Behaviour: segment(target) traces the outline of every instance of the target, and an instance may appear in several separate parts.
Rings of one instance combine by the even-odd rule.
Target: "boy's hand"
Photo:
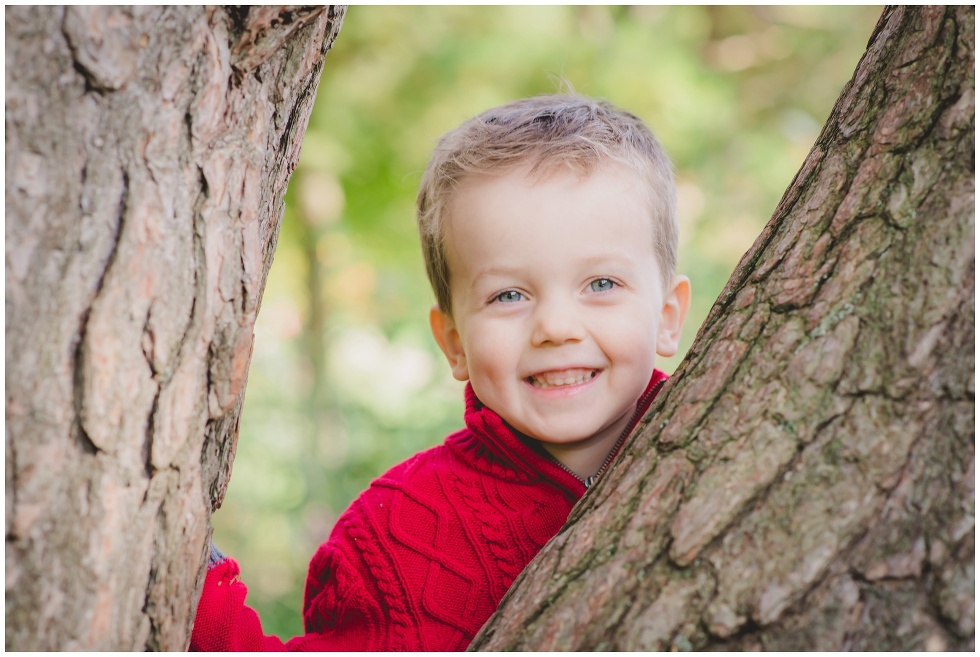
[[[247,588],[240,578],[240,570],[238,564],[221,553],[212,543],[207,573],[193,628],[190,647],[194,651],[217,651],[262,649],[242,647],[238,626],[244,613],[252,612],[244,606]]]

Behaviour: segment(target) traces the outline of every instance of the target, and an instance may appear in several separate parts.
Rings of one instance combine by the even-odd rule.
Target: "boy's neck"
[[[615,447],[627,427],[633,414],[628,414],[615,423],[591,438],[571,444],[562,444],[539,442],[544,450],[552,457],[583,480],[595,475],[603,465],[610,453]]]

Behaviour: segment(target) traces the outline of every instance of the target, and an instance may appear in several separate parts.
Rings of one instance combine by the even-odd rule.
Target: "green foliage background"
[[[436,444],[462,424],[462,384],[453,380],[428,331],[427,314],[433,298],[424,275],[414,221],[415,190],[436,138],[483,109],[517,98],[559,90],[563,79],[577,91],[608,100],[643,117],[660,138],[677,167],[682,235],[679,270],[691,277],[695,298],[682,346],[684,353],[741,255],[755,239],[802,162],[862,54],[881,7],[403,7],[351,6],[338,39],[328,56],[300,162],[290,186],[280,240],[259,317],[234,472],[224,506],[214,517],[216,544],[239,560],[250,591],[248,602],[258,610],[267,631],[286,638],[302,632],[302,594],[308,560],[346,506],[377,475],[414,452]],[[680,356],[660,365],[672,372]]]

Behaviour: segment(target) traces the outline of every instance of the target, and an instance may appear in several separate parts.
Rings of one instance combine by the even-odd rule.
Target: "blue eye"
[[[609,278],[600,278],[593,280],[590,284],[590,289],[594,292],[605,292],[613,289],[617,284]]]
[[[493,301],[507,303],[516,302],[524,299],[524,295],[515,290],[508,290],[499,294],[493,298]]]

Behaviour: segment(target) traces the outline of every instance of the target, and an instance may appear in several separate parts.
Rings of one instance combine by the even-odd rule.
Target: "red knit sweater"
[[[193,630],[191,648],[205,651],[356,650],[379,651],[444,651],[465,649],[497,605],[517,575],[561,527],[575,502],[586,492],[584,484],[545,455],[540,448],[519,438],[496,413],[483,405],[467,385],[465,418],[466,428],[449,436],[443,445],[421,452],[376,479],[339,519],[328,541],[320,546],[310,564],[305,593],[304,620],[306,634],[285,641],[264,634],[257,614],[244,604],[247,591],[235,561],[229,558],[208,571]],[[630,425],[630,430],[667,377],[656,370]]]

